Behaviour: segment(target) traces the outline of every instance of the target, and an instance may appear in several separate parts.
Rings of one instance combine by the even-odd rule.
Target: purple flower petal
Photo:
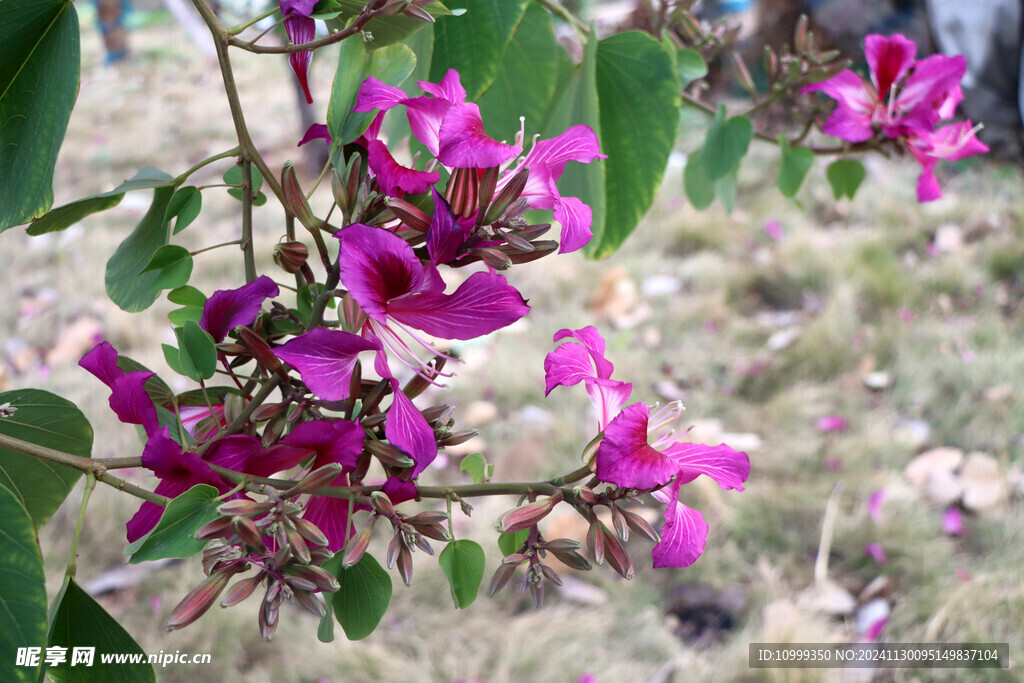
[[[575,125],[556,137],[538,141],[526,156],[522,164],[531,169],[531,176],[542,167],[556,181],[560,178],[568,161],[575,161],[587,164],[599,158],[604,160],[608,156],[601,153],[597,136],[591,128],[585,125]],[[530,187],[530,178],[526,185]]]
[[[409,500],[415,500],[418,496],[418,489],[413,482],[400,480],[395,477],[390,477],[381,487],[382,491],[386,494],[392,503],[396,505]]]
[[[434,202],[434,212],[427,234],[427,246],[432,264],[448,263],[455,260],[458,255],[458,250],[465,242],[469,233],[457,221],[447,201],[435,189],[431,188]]]
[[[445,114],[439,130],[439,145],[437,159],[446,166],[456,168],[487,168],[500,166],[504,162],[512,159],[522,152],[522,147],[501,143],[486,135],[478,106],[472,103],[453,104]]]
[[[835,76],[819,83],[809,85],[802,89],[801,93],[822,92],[837,101],[837,106],[821,130],[827,134],[851,142],[863,142],[874,136],[874,131],[871,125],[871,119],[878,97],[873,88],[852,70],[844,70]]]
[[[507,282],[505,278],[495,273],[477,272],[472,275],[450,295],[438,293],[419,293],[392,301],[388,306],[388,315],[397,321],[436,337],[447,339],[469,340],[485,335],[514,323],[529,312],[529,307],[519,292]]]
[[[291,446],[315,451],[316,455],[312,468],[316,469],[330,463],[340,463],[346,471],[355,469],[359,457],[362,452],[365,435],[363,428],[354,422],[343,420],[316,420],[297,424],[281,443]]]
[[[205,304],[200,326],[210,334],[217,343],[222,342],[230,331],[239,326],[250,325],[254,322],[267,298],[275,297],[280,293],[277,284],[269,277],[264,275],[249,283],[233,290],[219,290],[213,293]]]
[[[417,477],[437,456],[437,445],[434,432],[421,413],[401,390],[397,380],[392,379],[393,397],[392,403],[387,413],[387,420],[385,426],[385,436],[390,443],[406,453],[415,463],[411,477]]]
[[[348,517],[349,500],[341,497],[311,496],[303,514],[303,518],[315,525],[324,533],[328,540],[327,548],[333,552],[338,552],[343,548],[348,538],[355,534],[355,530]],[[343,474],[337,481],[347,485],[347,477]],[[365,506],[356,505],[355,509],[365,509]]]
[[[724,444],[713,446],[689,443],[676,443],[666,448],[665,453],[679,469],[679,481],[683,484],[688,483],[701,474],[709,476],[723,489],[745,490],[742,485],[748,478],[750,471],[750,462],[746,453],[735,450]]]
[[[378,349],[378,344],[348,332],[317,328],[287,342],[274,350],[278,357],[296,369],[307,386],[320,398],[329,401],[342,400],[349,397],[351,372],[360,352]]]
[[[906,75],[913,63],[916,55],[916,44],[899,33],[888,37],[876,34],[866,36],[864,44],[865,55],[875,87],[881,99],[887,99],[891,90],[896,83]]]
[[[407,242],[389,231],[361,224],[353,224],[339,231],[335,235],[341,243],[339,261],[341,281],[368,316],[381,322],[386,322],[389,301],[426,288],[424,267]]]
[[[657,499],[668,504],[665,513],[665,524],[660,534],[661,540],[652,550],[653,567],[686,567],[692,565],[702,554],[706,545],[709,528],[701,513],[679,502],[678,497],[680,482],[674,481],[667,487],[651,494]]]
[[[87,370],[109,387],[118,378],[126,373],[117,365],[118,353],[110,343],[105,341],[98,344],[81,358],[78,365]]]
[[[461,104],[465,102],[467,94],[461,83],[459,72],[454,69],[449,69],[441,81],[436,84],[426,81],[417,81],[417,85],[425,92],[435,97],[447,100],[453,104]]]
[[[589,243],[593,235],[591,228],[592,222],[592,209],[576,197],[558,197],[555,202],[553,214],[554,220],[560,223],[562,229],[559,248],[559,253],[569,253],[579,250]]]
[[[625,488],[650,489],[666,483],[679,471],[679,465],[666,454],[648,444],[648,429],[649,407],[638,402],[624,408],[607,426],[596,454],[596,474],[599,479]]]
[[[313,10],[303,11],[308,3],[298,0],[291,2],[284,0],[280,3],[282,13],[285,17],[285,30],[290,42],[294,45],[299,45],[313,40],[315,36],[315,21],[308,14]],[[307,102],[311,104],[313,100],[308,84],[308,71],[312,57],[312,51],[301,51],[289,53],[289,62],[304,92]]]
[[[301,146],[315,139],[324,139],[329,144],[331,144],[332,140],[328,127],[324,124],[318,124],[314,123],[309,127],[297,146]]]
[[[151,435],[159,429],[156,408],[145,389],[145,383],[151,377],[155,376],[154,372],[140,371],[134,371],[117,378],[110,386],[112,392],[109,401],[110,407],[122,422],[142,425],[147,435]]]
[[[387,196],[401,198],[408,194],[420,194],[425,192],[440,180],[440,173],[420,171],[400,165],[393,157],[384,143],[378,140],[371,140],[368,145],[368,165],[375,175],[378,184]]]

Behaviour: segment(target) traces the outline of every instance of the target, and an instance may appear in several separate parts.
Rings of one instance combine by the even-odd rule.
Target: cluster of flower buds
[[[371,513],[367,524],[362,531],[353,537],[346,546],[341,566],[347,568],[357,564],[367,550],[377,519],[383,517],[391,523],[393,528],[393,535],[388,547],[386,559],[388,568],[397,567],[399,574],[406,585],[411,585],[413,572],[412,553],[418,548],[430,556],[434,555],[433,549],[427,540],[428,538],[447,543],[452,539],[446,526],[449,519],[448,514],[440,511],[424,511],[411,516],[396,511],[389,497],[383,491],[375,491],[370,494]]]
[[[575,570],[586,571],[592,568],[590,564],[578,551],[582,547],[580,543],[571,539],[563,538],[547,541],[534,526],[527,538],[516,551],[506,555],[493,576],[488,589],[488,595],[492,597],[504,588],[514,576],[518,567],[526,565],[520,584],[520,593],[524,594],[529,590],[538,609],[542,604],[545,590],[544,586],[546,580],[558,586],[562,585],[562,579],[550,565],[544,563],[548,553],[564,565]]]
[[[303,509],[283,496],[279,499],[258,502],[247,499],[230,500],[218,506],[219,517],[198,530],[197,539],[211,541],[203,553],[203,567],[208,578],[186,596],[174,610],[167,624],[168,630],[179,629],[193,622],[209,609],[224,590],[232,576],[256,568],[256,574],[236,582],[227,592],[221,603],[224,608],[247,600],[259,587],[266,585],[259,613],[259,628],[263,638],[271,638],[277,627],[280,608],[284,602],[294,602],[320,618],[328,611],[322,593],[336,591],[340,587],[335,577],[319,566],[334,555],[327,549],[328,539],[314,524],[300,516]],[[326,477],[337,477],[337,469],[325,468],[325,472],[315,472],[287,492],[292,497],[324,485]]]

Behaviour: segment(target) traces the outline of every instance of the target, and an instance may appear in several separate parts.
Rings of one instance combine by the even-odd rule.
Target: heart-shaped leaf
[[[374,631],[388,608],[393,590],[391,578],[372,555],[366,553],[353,567],[340,569],[337,574],[340,587],[333,597],[333,607],[336,618],[350,640],[360,640]]]
[[[834,198],[837,200],[844,196],[852,199],[865,177],[865,169],[859,161],[851,159],[840,159],[830,164],[826,171],[826,177],[833,189]]]
[[[178,245],[165,245],[157,249],[150,261],[140,273],[157,272],[157,277],[149,287],[154,290],[172,289],[180,287],[187,283],[191,275],[194,265],[191,253],[186,249]]]
[[[780,135],[778,139],[780,152],[779,165],[776,182],[777,187],[784,196],[791,198],[795,196],[814,162],[814,153],[809,149],[800,147],[792,148],[785,137]]]
[[[0,405],[7,405],[0,418],[0,434],[82,457],[90,457],[93,443],[93,432],[88,420],[74,404],[49,392],[36,389],[21,389],[0,393]],[[27,510],[37,528],[41,528],[62,503],[81,475],[80,471],[0,448],[0,485],[7,487]]]

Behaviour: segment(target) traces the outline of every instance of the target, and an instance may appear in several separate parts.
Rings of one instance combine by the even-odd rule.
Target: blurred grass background
[[[378,630],[363,642],[318,643],[315,619],[297,609],[286,610],[274,641],[263,643],[256,628],[256,601],[211,613],[182,632],[166,633],[162,625],[178,600],[202,578],[197,561],[150,568],[99,598],[148,652],[210,652],[212,665],[171,665],[157,672],[162,681],[574,681],[589,671],[600,681],[966,680],[962,670],[867,672],[832,670],[754,670],[747,667],[748,642],[858,642],[872,619],[888,615],[880,639],[892,642],[1009,642],[1013,659],[1024,641],[1024,522],[1021,497],[1024,367],[1019,306],[1024,285],[1024,203],[1019,169],[994,163],[944,164],[943,200],[922,207],[913,200],[917,166],[910,160],[868,160],[868,177],[854,202],[833,202],[820,159],[799,195],[802,210],[774,191],[774,151],[755,148],[741,170],[737,210],[694,212],[681,196],[680,158],[673,158],[655,207],[623,250],[602,263],[555,256],[509,274],[534,309],[528,319],[481,342],[458,348],[466,360],[451,383],[460,427],[481,429],[475,446],[495,465],[497,479],[543,478],[574,468],[594,426],[584,392],[559,389],[544,400],[542,363],[556,329],[595,324],[607,338],[617,377],[634,382],[633,401],[683,400],[694,440],[724,441],[749,452],[753,468],[746,492],[723,492],[704,480],[685,487],[685,502],[703,512],[711,527],[707,551],[691,569],[652,571],[643,539],[630,540],[638,576],[627,584],[606,568],[567,576],[567,590],[550,592],[544,609],[536,610],[513,590],[456,612],[435,561],[418,553],[413,587],[396,584],[392,606]],[[95,428],[97,457],[139,454],[135,432],[109,415],[102,386],[74,364],[98,334],[169,379],[158,344],[172,339],[164,302],[141,315],[124,314],[105,299],[104,261],[147,209],[149,192],[129,194],[120,206],[59,234],[30,239],[19,230],[6,233],[0,251],[0,326],[5,330],[0,388],[46,387],[78,403]],[[127,63],[103,68],[99,36],[84,22],[82,87],[56,174],[57,204],[111,188],[147,164],[174,174],[234,144],[216,65],[193,58],[186,37],[167,15],[153,14],[132,35],[135,56]],[[272,168],[300,155],[294,145],[300,135],[285,59],[233,55],[251,127]],[[123,526],[137,504],[102,487],[91,502],[77,574],[85,586],[123,564]],[[235,201],[213,188],[204,193],[204,213],[180,238],[192,249],[238,237]],[[77,490],[41,534],[52,595],[60,585],[80,496]],[[492,520],[515,501],[492,499],[476,501],[472,519],[456,515],[456,534],[477,539],[490,554],[485,584],[498,562]],[[234,251],[217,250],[198,257],[194,282],[206,291],[237,285],[242,269]],[[953,471],[925,462],[923,484],[903,474],[912,459],[941,446],[977,454],[982,466]],[[255,212],[261,267],[273,273],[269,249],[281,234],[281,211],[270,205]],[[826,582],[814,580],[826,507],[834,491]],[[329,93],[331,53],[317,53],[312,72],[316,92]],[[950,503],[965,508],[962,534],[944,534],[941,516]],[[1018,670],[970,671],[969,680],[1020,680]],[[973,491],[970,506],[942,496],[948,482]],[[817,420],[834,413],[849,422],[846,430],[824,433]],[[431,477],[459,482],[457,453]],[[567,516],[549,522],[564,535],[584,533],[579,523]],[[192,181],[215,184],[226,167],[214,165]],[[869,515],[868,500],[883,491],[878,520]],[[882,565],[863,548],[877,542],[887,557]],[[681,121],[686,132],[706,123],[696,114]]]

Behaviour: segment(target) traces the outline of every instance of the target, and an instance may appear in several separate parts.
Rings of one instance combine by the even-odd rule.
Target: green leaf
[[[676,56],[680,87],[684,88],[694,81],[707,75],[708,69],[703,57],[696,51],[688,49],[681,49],[677,51]]]
[[[43,215],[53,204],[53,170],[79,88],[79,27],[76,11],[69,0],[4,0],[0,22],[0,125],[0,232]]]
[[[172,290],[167,293],[167,299],[172,303],[178,304],[184,306],[203,308],[208,297],[195,287],[186,285]]]
[[[242,172],[242,167],[238,163],[227,170],[222,177],[224,183],[231,185],[241,185],[243,181]],[[256,167],[250,166],[253,191],[255,193],[261,189],[263,182],[262,175]],[[236,188],[240,192],[240,188]]]
[[[529,534],[529,529],[523,529],[518,531],[509,533],[500,533],[497,541],[499,548],[504,556],[507,556],[518,551],[527,539]]]
[[[716,181],[731,171],[746,154],[753,134],[753,128],[748,118],[744,116],[736,116],[725,120],[726,107],[720,104],[714,120],[707,134],[701,155],[701,163],[709,180]]]
[[[213,376],[216,368],[217,358],[216,345],[212,337],[195,322],[188,320],[183,327],[174,329],[179,345],[179,362],[186,375],[196,381],[208,379]]]
[[[193,268],[193,261],[190,251],[181,246],[168,244],[158,248],[150,261],[140,273],[157,272],[157,277],[149,287],[154,290],[172,289],[183,286],[190,278]]]
[[[702,211],[708,208],[714,200],[716,184],[708,178],[701,160],[701,151],[699,148],[688,156],[683,174],[684,188],[687,198],[695,209]]]
[[[55,667],[48,667],[46,673],[57,682],[92,683],[143,683],[155,681],[155,674],[152,666],[146,663],[146,655],[138,644],[111,615],[69,577],[66,580],[57,604],[50,631],[49,646],[68,648],[66,662]],[[95,647],[93,666],[71,665],[72,648]],[[141,656],[141,663],[102,663],[101,654],[136,654]]]
[[[577,123],[589,126],[601,141],[602,135],[596,78],[597,41],[592,38],[585,43],[582,62],[575,66],[563,49],[556,50],[559,73],[556,95],[546,119],[543,138],[555,137]],[[568,163],[558,185],[560,195],[577,197],[592,209],[592,243],[600,241],[604,231],[606,208],[605,182],[606,175],[605,162],[598,160],[588,164]]]
[[[484,574],[485,564],[485,555],[481,546],[473,540],[452,540],[442,551],[439,556],[439,563],[449,582],[456,608],[465,608],[471,605],[475,600]]]
[[[717,181],[715,185],[715,194],[725,209],[727,214],[731,214],[735,204],[736,189],[738,178],[739,163],[731,171]]]
[[[0,417],[0,434],[82,457],[90,457],[93,443],[93,431],[87,419],[73,403],[51,393],[36,389],[20,389],[0,393],[0,405],[10,404],[5,413],[9,417]],[[73,469],[0,448],[0,485],[7,487],[27,510],[37,528],[41,528],[62,503],[82,474]]]
[[[600,41],[597,48],[596,81],[599,98],[601,151],[609,156],[605,164],[606,213],[602,233],[596,232],[585,253],[592,258],[603,258],[614,252],[633,231],[651,205],[663,175],[677,133],[680,101],[678,78],[671,59],[659,42],[646,33],[632,31],[614,35]]]
[[[202,309],[191,307],[182,307],[168,312],[168,320],[174,325],[178,327],[183,327],[189,321],[200,323],[202,316]]]
[[[186,228],[198,217],[202,207],[202,195],[198,188],[189,186],[179,189],[172,198],[168,210],[168,222],[172,217],[176,217],[173,234],[178,234]]]
[[[198,484],[173,499],[165,509],[157,525],[144,537],[129,545],[125,550],[125,554],[131,554],[130,564],[166,558],[189,558],[202,551],[207,542],[196,539],[195,534],[199,528],[218,517],[217,509],[221,501],[215,500],[219,494],[215,487],[204,484]]]
[[[27,230],[29,235],[36,235],[63,230],[92,214],[117,206],[127,192],[145,189],[171,186],[175,181],[157,168],[145,167],[134,176],[113,190],[78,200],[52,210],[33,222]]]
[[[482,483],[487,479],[492,468],[488,466],[486,460],[482,454],[478,452],[474,452],[463,457],[460,463],[460,470],[467,473],[473,480],[477,484]]]
[[[865,177],[865,169],[859,161],[851,159],[839,159],[830,164],[826,171],[826,177],[832,187],[835,199],[837,200],[844,196],[852,199]]]
[[[165,361],[172,371],[180,375],[189,377],[190,375],[186,372],[179,359],[180,353],[177,348],[168,344],[161,344],[162,349]]]
[[[420,19],[408,17],[400,14],[375,17],[366,24],[363,34],[373,37],[367,43],[367,50],[376,50],[402,41],[431,24]],[[366,5],[365,0],[340,0],[341,11],[337,18],[327,21],[327,26],[334,30],[340,30],[346,27],[350,19],[364,9]],[[451,11],[440,2],[434,2],[422,8],[435,18],[450,15]],[[352,39],[358,40],[358,36]]]
[[[16,665],[16,652],[19,647],[45,647],[47,636],[47,615],[45,579],[43,564],[32,519],[17,495],[3,486],[0,487],[0,549],[0,641],[0,681],[36,681],[39,669]]]
[[[321,619],[318,628],[317,636],[319,641],[325,643],[333,642],[334,638],[334,626],[335,618],[333,605],[335,592],[322,592],[321,595],[324,600],[327,610],[326,614]],[[321,564],[321,568],[337,578],[344,558],[344,551],[340,551],[332,557]]]
[[[359,640],[367,636],[375,630],[386,611],[390,601],[393,589],[390,575],[384,570],[373,556],[368,553],[362,557],[358,563],[347,569],[340,569],[337,574],[340,588],[334,595],[333,607],[336,618],[350,640]]]
[[[493,82],[477,101],[489,134],[497,139],[511,141],[520,129],[520,116],[524,117],[528,131],[539,129],[551,104],[558,77],[556,56],[559,49],[554,34],[553,23],[549,14],[536,3],[530,3],[519,27],[505,51]]]
[[[789,198],[795,197],[814,161],[814,152],[804,147],[791,148],[786,137],[781,134],[778,138],[780,154],[776,184],[782,194]]]
[[[130,235],[125,239],[107,262],[105,278],[108,296],[118,307],[128,312],[139,312],[149,307],[158,298],[158,291],[149,289],[159,275],[155,272],[140,274],[140,270],[148,264],[157,250],[168,242],[168,223],[166,219],[166,210],[173,193],[173,187],[156,188],[150,209]]]
[[[343,145],[352,140],[344,138],[346,133],[351,133],[359,126],[354,122],[355,118],[360,123],[369,121],[368,113],[352,112],[360,86],[364,78],[366,49],[362,40],[350,39],[341,41],[337,65],[327,112],[327,125],[334,144]],[[353,122],[346,126],[348,120]],[[352,139],[358,137],[358,132]]]
[[[467,100],[474,101],[491,85],[497,75],[503,54],[525,13],[529,0],[456,0],[450,3],[453,8],[463,8],[467,11],[461,16],[451,16],[439,18],[434,25],[434,43],[429,81],[439,82],[450,68],[459,71],[461,82],[467,93]]]

